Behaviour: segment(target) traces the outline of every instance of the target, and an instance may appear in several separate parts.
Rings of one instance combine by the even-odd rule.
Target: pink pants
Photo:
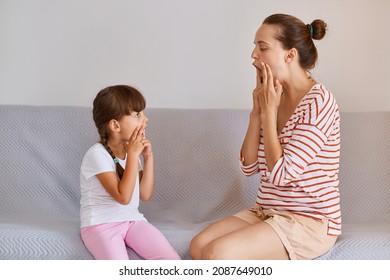
[[[81,237],[86,247],[97,260],[122,260],[129,259],[126,247],[127,246],[131,248],[139,255],[145,259],[150,260],[164,259],[173,260],[181,259],[177,253],[172,247],[162,233],[156,228],[145,220],[140,220],[138,221],[112,223],[107,223],[81,228]]]

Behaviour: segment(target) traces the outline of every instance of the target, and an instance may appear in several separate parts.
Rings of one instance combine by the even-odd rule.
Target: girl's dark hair
[[[100,135],[100,142],[107,150],[113,159],[116,165],[116,169],[119,179],[123,177],[124,170],[117,160],[111,149],[108,147],[109,131],[108,124],[112,118],[119,121],[124,115],[129,115],[133,112],[140,112],[144,110],[146,106],[146,102],[142,94],[136,89],[127,85],[117,85],[113,86],[110,86],[103,89],[98,93],[93,102],[93,119]]]
[[[276,36],[276,39],[280,41],[285,49],[288,50],[293,48],[297,49],[299,56],[299,62],[302,67],[307,70],[313,69],[317,61],[318,55],[317,50],[312,39],[320,40],[325,36],[327,29],[327,25],[323,20],[319,19],[314,20],[311,24],[306,24],[302,21],[294,16],[283,14],[275,14],[266,18],[263,22],[263,24],[276,25],[279,27],[279,31]]]

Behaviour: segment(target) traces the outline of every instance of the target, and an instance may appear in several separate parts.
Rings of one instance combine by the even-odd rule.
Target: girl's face
[[[121,118],[119,122],[121,129],[121,134],[122,138],[124,141],[128,141],[132,135],[135,129],[141,127],[141,133],[144,134],[147,126],[148,117],[144,114],[144,110],[140,112],[133,112],[129,115],[127,115]]]
[[[269,65],[273,73],[273,77],[279,79],[279,81],[283,80],[285,68],[285,59],[288,51],[284,49],[280,41],[275,38],[276,32],[278,32],[278,26],[274,25],[264,24],[256,31],[254,42],[255,46],[251,56],[254,60],[253,65],[259,70],[261,66],[261,61]]]

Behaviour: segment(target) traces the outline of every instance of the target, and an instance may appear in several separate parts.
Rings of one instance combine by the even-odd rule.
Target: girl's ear
[[[108,125],[110,130],[114,132],[120,132],[120,125],[118,121],[114,119],[113,119],[109,121]]]
[[[297,48],[293,48],[291,49],[286,53],[285,58],[285,62],[288,63],[292,62],[293,61],[298,58],[298,53],[296,49]]]

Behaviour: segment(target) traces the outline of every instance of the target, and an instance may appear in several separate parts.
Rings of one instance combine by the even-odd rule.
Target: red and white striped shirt
[[[316,84],[303,98],[278,137],[283,149],[283,154],[270,173],[267,168],[264,151],[263,130],[260,131],[260,143],[258,151],[258,162],[245,166],[241,163],[241,170],[248,176],[261,172],[261,183],[258,189],[256,203],[266,209],[271,208],[286,211],[316,219],[328,218],[328,235],[339,235],[341,231],[341,219],[339,185],[340,131],[340,114],[334,97],[322,84]]]

